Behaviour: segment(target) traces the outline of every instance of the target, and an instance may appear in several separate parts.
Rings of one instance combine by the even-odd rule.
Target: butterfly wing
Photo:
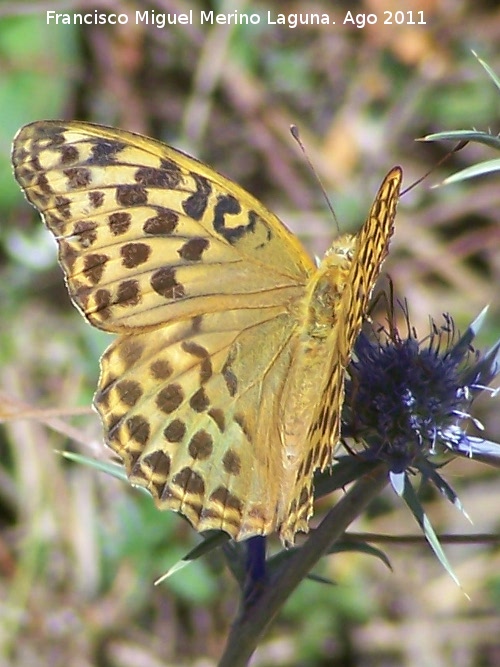
[[[318,468],[322,470],[332,463],[333,451],[340,438],[341,413],[344,394],[345,372],[351,357],[352,350],[368,308],[370,297],[384,260],[388,253],[389,243],[394,230],[394,222],[403,172],[396,166],[387,175],[381,185],[373,203],[366,221],[354,240],[354,250],[344,283],[340,288],[340,294],[334,305],[334,324],[325,344],[330,358],[324,361],[323,384],[317,378],[305,379],[304,384],[310,387],[309,398],[314,406],[297,469],[297,475],[286,518],[280,529],[282,540],[292,543],[296,531],[307,531],[309,519],[312,513],[313,493],[312,483],[314,471]]]
[[[255,198],[237,185],[194,159],[155,140],[128,132],[81,122],[39,121],[23,127],[14,140],[13,159],[15,175],[30,202],[41,212],[59,247],[59,259],[64,271],[72,300],[92,325],[111,332],[139,331],[182,318],[242,305],[246,308],[270,307],[296,298],[314,265],[294,235]]]
[[[303,297],[305,284],[315,267],[295,237],[261,203],[237,185],[197,161],[157,141],[123,131],[77,122],[42,121],[24,127],[15,138],[13,153],[14,173],[29,199],[42,214],[59,245],[59,257],[73,301],[92,325],[121,334],[102,356],[99,386],[94,403],[102,419],[108,444],[122,457],[132,481],[148,487],[160,507],[180,511],[200,530],[215,528],[225,530],[236,539],[272,532],[276,527],[282,460],[277,433],[279,399],[293,353],[297,320],[293,305]]]
[[[120,337],[104,354],[101,361],[101,376],[94,403],[101,416],[109,444],[123,459],[132,482],[147,486],[160,508],[178,511],[188,518],[197,530],[222,529],[238,540],[275,531],[279,519],[277,511],[283,467],[278,435],[278,412],[280,397],[293,354],[293,332],[288,315],[281,306],[270,309],[224,311],[180,321],[157,329],[152,336],[149,332]]]

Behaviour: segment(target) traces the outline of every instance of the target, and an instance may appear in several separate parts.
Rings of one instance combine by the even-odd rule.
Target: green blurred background
[[[194,154],[249,189],[298,233],[312,254],[321,255],[337,232],[317,184],[288,130],[291,123],[298,125],[309,155],[331,199],[343,232],[358,229],[381,179],[393,164],[402,164],[407,186],[433,166],[451,146],[415,143],[415,139],[431,132],[470,128],[499,130],[499,94],[470,51],[474,49],[500,75],[500,11],[496,2],[454,3],[439,0],[405,2],[404,24],[383,25],[388,12],[402,8],[395,0],[346,2],[185,2],[181,1],[23,2],[0,2],[0,442],[0,663],[14,666],[209,667],[217,663],[239,594],[219,552],[195,563],[156,588],[152,582],[200,540],[178,515],[156,512],[149,497],[104,474],[64,461],[54,450],[68,449],[106,460],[98,419],[88,407],[97,381],[99,357],[110,337],[87,326],[69,302],[56,258],[54,242],[20,192],[10,172],[10,143],[19,126],[42,117],[89,120],[145,133]],[[255,656],[253,666],[320,667],[334,665],[487,666],[500,664],[500,557],[498,548],[482,544],[446,547],[469,601],[423,546],[386,545],[394,571],[369,558],[345,554],[325,559],[321,573],[337,581],[335,588],[304,581]],[[490,302],[489,328],[479,342],[486,345],[500,336],[500,189],[494,176],[434,190],[431,186],[458,169],[493,156],[483,147],[470,144],[400,201],[396,234],[385,269],[393,279],[397,295],[408,298],[412,322],[423,338],[430,320],[450,311],[461,329]],[[475,526],[431,493],[426,507],[440,532],[499,532],[500,486],[495,472],[468,460],[448,466],[446,478],[459,492]],[[195,12],[194,24],[159,28],[153,25],[93,26],[46,25],[47,9],[83,12]],[[393,535],[419,532],[408,513],[389,495],[355,529]],[[267,24],[267,13],[328,13],[336,25],[277,26]],[[201,11],[261,13],[260,25],[199,25]],[[499,399],[488,398],[476,407],[491,439],[500,440]],[[363,28],[341,23],[350,9],[354,15],[376,13],[379,22]]]

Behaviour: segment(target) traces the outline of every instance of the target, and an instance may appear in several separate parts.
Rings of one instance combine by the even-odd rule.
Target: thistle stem
[[[350,489],[332,509],[293,557],[288,561],[249,609],[241,609],[231,629],[225,649],[219,663],[219,667],[246,667],[260,640],[272,623],[287,599],[319,560],[344,533],[348,526],[363,512],[366,507],[383,489],[388,481],[388,472],[385,465],[380,465],[353,484]]]

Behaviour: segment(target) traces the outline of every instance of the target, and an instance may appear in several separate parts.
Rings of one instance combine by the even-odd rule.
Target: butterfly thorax
[[[344,235],[335,241],[326,253],[317,270],[310,279],[303,304],[305,312],[302,321],[306,323],[301,338],[306,344],[311,343],[317,339],[327,337],[331,332],[337,317],[336,309],[339,302],[339,298],[345,287],[351,264],[355,243],[355,237]]]

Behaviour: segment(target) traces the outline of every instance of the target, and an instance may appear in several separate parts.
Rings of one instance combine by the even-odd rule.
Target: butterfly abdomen
[[[295,514],[296,509],[301,509],[300,530],[306,529],[307,521],[312,510],[310,499],[312,492],[312,472],[318,468],[324,468],[331,459],[332,451],[338,437],[338,421],[332,422],[327,447],[311,440],[317,404],[323,400],[338,344],[336,340],[338,333],[336,325],[339,317],[338,309],[350,270],[355,238],[346,236],[326,254],[317,271],[310,279],[302,304],[301,325],[298,329],[296,347],[281,401],[281,434],[284,456],[284,466],[288,483],[283,488],[283,503],[286,515]],[[296,502],[297,482],[308,478],[298,503]]]
[[[343,247],[348,248],[346,252],[328,253],[315,274],[311,277],[301,304],[300,325],[297,330],[297,343],[292,365],[288,375],[282,401],[282,410],[283,436],[287,458],[286,464],[290,466],[298,458],[293,452],[304,452],[304,444],[314,409],[328,376],[328,370],[334,350],[333,339],[336,335],[337,312],[341,294],[344,290],[351,263],[351,249],[356,240],[344,239]]]

